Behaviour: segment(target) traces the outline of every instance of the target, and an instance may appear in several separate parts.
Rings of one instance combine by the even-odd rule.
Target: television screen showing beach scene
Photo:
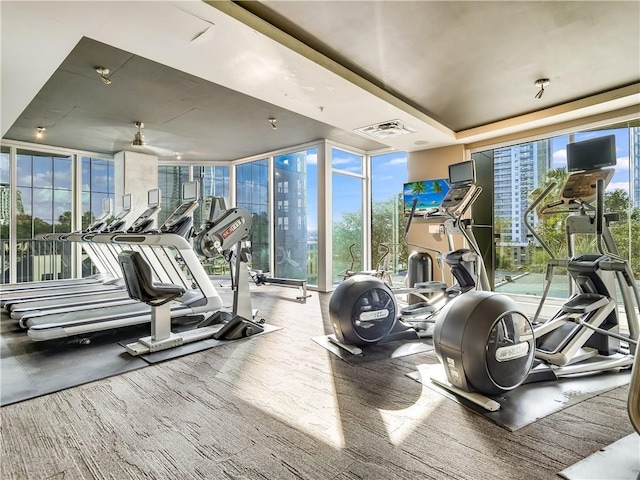
[[[421,181],[404,183],[403,194],[404,212],[406,216],[410,215],[414,200],[418,199],[415,212],[416,215],[422,215],[431,209],[437,208],[441,205],[442,201],[450,189],[449,185],[445,179],[434,179]]]

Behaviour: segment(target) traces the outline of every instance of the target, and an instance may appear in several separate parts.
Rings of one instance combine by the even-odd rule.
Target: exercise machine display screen
[[[131,194],[127,194],[123,196],[122,203],[122,207],[123,211],[130,211],[132,207],[132,198]]]
[[[153,189],[148,191],[148,198],[147,203],[148,207],[154,207],[160,205],[160,190],[158,189]]]
[[[567,144],[567,166],[569,172],[593,170],[616,165],[616,158],[615,135],[605,136]]]
[[[459,184],[467,184],[475,182],[475,173],[474,164],[473,160],[463,162],[454,164],[449,166],[449,184],[453,187]]]
[[[109,198],[104,198],[102,201],[102,211],[103,215],[108,215],[111,211],[111,199]]]
[[[182,184],[182,198],[183,202],[198,200],[198,183],[193,181],[191,182],[186,182]]]

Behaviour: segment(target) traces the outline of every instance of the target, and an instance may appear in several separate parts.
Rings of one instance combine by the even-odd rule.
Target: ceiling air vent
[[[376,138],[383,139],[413,133],[417,130],[402,124],[401,120],[393,120],[356,129],[354,131]]]

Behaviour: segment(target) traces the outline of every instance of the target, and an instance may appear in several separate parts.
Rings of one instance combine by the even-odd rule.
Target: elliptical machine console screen
[[[441,206],[446,212],[456,208],[465,201],[475,182],[475,170],[474,163],[472,160],[449,165],[449,180],[451,188],[443,200]]]

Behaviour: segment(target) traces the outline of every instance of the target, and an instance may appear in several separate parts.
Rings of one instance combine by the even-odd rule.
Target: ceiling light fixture
[[[97,66],[99,67],[95,67],[96,72],[99,74],[102,81],[105,85],[108,85],[112,83],[112,82],[107,76],[110,72],[111,71],[107,68],[105,67],[101,67]]]
[[[144,135],[141,133],[141,129],[145,126],[142,122],[137,121],[133,123],[137,127],[138,131],[135,133],[134,138],[131,144],[132,146],[136,147],[140,147],[145,145]]]
[[[176,160],[181,160],[182,158],[181,154],[178,152],[174,152]]]
[[[540,89],[535,96],[536,99],[541,99],[545,91],[544,88],[545,86],[549,85],[550,81],[548,78],[541,78],[543,79],[539,79],[534,82],[534,86]]]
[[[36,126],[36,137],[38,138],[42,138],[44,133],[47,130],[45,129],[47,128],[38,126],[37,128]]]
[[[276,118],[272,117],[271,117],[267,120],[269,121],[271,125],[274,130],[277,129],[276,120],[277,122]]]

